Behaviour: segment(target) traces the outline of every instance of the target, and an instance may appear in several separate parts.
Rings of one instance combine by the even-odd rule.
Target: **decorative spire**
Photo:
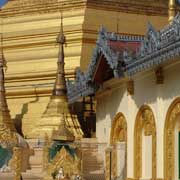
[[[3,48],[3,38],[1,33],[1,39],[0,56],[0,121],[1,121],[0,123],[2,123],[8,128],[12,131],[16,132],[16,130],[12,120],[11,119],[7,104],[5,92],[4,79],[4,69],[2,68],[6,67],[6,62],[4,57]]]
[[[59,51],[57,65],[57,70],[56,79],[52,95],[49,102],[47,107],[39,123],[38,127],[36,131],[34,131],[38,133],[37,136],[42,137],[44,137],[44,134],[47,133],[47,135],[52,137],[53,140],[57,140],[65,142],[74,141],[75,137],[77,139],[82,137],[83,133],[80,126],[78,122],[76,124],[76,118],[74,121],[72,118],[69,109],[68,105],[67,92],[65,80],[64,65],[64,51],[65,37],[63,31],[63,17],[61,12],[61,25],[60,32],[57,38],[57,43],[59,43]]]
[[[169,20],[170,24],[175,16],[176,11],[175,10],[175,0],[169,0],[169,17],[168,22]]]
[[[65,65],[64,60],[64,50],[65,38],[63,30],[63,15],[61,11],[61,23],[60,32],[57,38],[57,43],[59,43],[59,51],[57,65],[57,70],[56,79],[53,91],[53,95],[58,96],[66,96],[67,89],[66,88],[65,78],[64,63]]]

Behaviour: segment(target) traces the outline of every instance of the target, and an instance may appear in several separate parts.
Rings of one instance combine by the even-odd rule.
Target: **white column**
[[[142,141],[142,179],[151,179],[152,177],[152,136],[145,136],[143,132]]]
[[[163,86],[165,85],[157,85],[157,102],[156,106],[154,110],[155,114],[154,112],[156,127],[156,162],[157,171],[156,169],[157,174],[157,178],[162,179],[164,179],[164,129],[166,116],[167,110],[165,110],[164,101],[162,97],[163,97]]]
[[[126,142],[120,142],[116,144],[117,156],[117,176],[120,177],[120,176],[122,177],[123,175],[123,178],[126,174],[126,166],[125,168],[126,164]]]
[[[130,178],[134,178],[134,125],[137,111],[135,103],[131,95],[128,95],[128,104],[127,106],[132,108],[128,108],[127,125],[128,129],[127,127],[127,134],[128,132],[127,139],[127,177]]]

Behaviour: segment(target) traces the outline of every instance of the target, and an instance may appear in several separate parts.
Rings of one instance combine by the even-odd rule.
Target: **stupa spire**
[[[53,91],[53,96],[58,96],[61,100],[63,104],[67,104],[67,96],[66,91],[67,93],[65,77],[64,64],[64,50],[65,38],[63,30],[63,14],[61,10],[61,17],[60,30],[59,34],[57,38],[57,43],[59,43],[59,51],[57,65],[57,70],[56,79]],[[67,128],[66,121],[65,117],[67,116],[67,111],[69,115],[68,106],[61,106],[58,108],[62,108],[61,110],[62,115],[60,120],[60,124],[58,130],[53,132],[53,139],[56,139],[64,141],[72,141],[74,140],[74,136],[72,132]]]
[[[66,96],[66,91],[67,93],[65,78],[64,63],[65,65],[64,60],[64,50],[65,38],[63,30],[63,15],[61,11],[61,19],[60,32],[57,38],[57,42],[59,45],[59,51],[57,64],[57,68],[56,79],[53,91],[53,95],[62,96]]]
[[[7,103],[6,99],[6,95],[4,81],[5,81],[4,74],[4,68],[6,65],[6,63],[3,51],[3,37],[1,33],[0,37],[1,39],[0,56],[0,123],[2,123],[13,132],[17,132],[16,131],[13,121],[11,119]]]
[[[77,118],[73,119],[68,106],[67,92],[66,85],[65,76],[64,63],[65,65],[64,58],[64,52],[65,36],[63,30],[63,16],[61,11],[61,16],[60,31],[57,38],[57,42],[59,45],[59,51],[57,63],[57,69],[56,78],[54,86],[52,95],[45,111],[40,121],[39,120],[38,131],[38,135],[36,136],[43,137],[46,132],[48,134],[47,135],[52,137],[54,140],[67,141],[74,141],[75,138],[81,138],[83,134],[79,123]]]

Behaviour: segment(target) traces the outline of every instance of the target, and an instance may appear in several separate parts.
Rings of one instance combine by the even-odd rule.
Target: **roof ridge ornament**
[[[173,23],[176,23],[174,22],[179,23],[180,23],[180,13],[178,11],[176,15],[173,19]]]
[[[129,75],[132,75],[146,68],[150,68],[151,67],[160,65],[161,63],[166,61],[170,59],[174,59],[175,56],[179,55],[180,51],[179,49],[180,31],[180,15],[178,12],[177,14],[172,21],[172,22],[159,31],[154,31],[152,27],[148,23],[148,30],[147,34],[142,42],[142,46],[141,44],[139,51],[136,54],[133,60],[134,61],[130,61],[127,63],[126,70],[127,70]]]
[[[99,46],[100,44],[101,46],[102,42],[103,44],[106,39],[107,33],[106,29],[102,26],[100,28],[98,37],[96,42]]]

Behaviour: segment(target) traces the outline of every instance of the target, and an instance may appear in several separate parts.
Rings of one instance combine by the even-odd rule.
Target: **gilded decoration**
[[[81,168],[80,162],[76,156],[74,157],[67,152],[67,150],[63,146],[61,150],[60,150],[49,164],[47,168],[48,175],[50,176],[55,172],[62,168],[65,176],[65,178],[69,178],[73,176],[73,175],[80,174],[80,166]]]
[[[10,166],[14,172],[15,173],[14,180],[20,180],[21,176],[22,162],[23,164],[22,159],[22,149],[18,147],[14,147],[13,150],[13,154],[12,158],[9,163]]]
[[[111,168],[112,177],[115,178],[117,177],[117,150],[114,148],[113,148],[111,153],[112,155],[111,163],[112,165],[111,164],[112,170]]]
[[[46,170],[48,166],[49,158],[49,148],[51,144],[50,138],[49,138],[47,134],[46,133],[44,139],[45,143],[44,141],[43,154],[43,170]]]
[[[106,165],[105,178],[106,180],[110,180],[110,151],[108,148],[105,152],[105,157]]]
[[[156,179],[156,132],[155,119],[152,111],[149,106],[144,105],[144,106],[141,107],[137,115],[135,125],[134,138],[134,178],[136,179],[140,179],[142,176],[142,132],[144,129],[144,135],[147,136],[152,136],[152,179]]]
[[[180,98],[178,98],[170,105],[166,118],[164,133],[164,146],[165,144],[164,151],[165,149],[164,158],[164,177],[169,180],[174,179],[175,159],[175,157],[174,150],[175,152],[174,146],[175,142],[174,141],[175,137],[174,139],[175,133],[174,135],[175,129],[175,127],[178,120],[177,118],[180,113]]]
[[[127,141],[127,125],[126,120],[123,114],[122,113],[118,113],[114,119],[112,125],[111,133],[110,137],[110,139],[111,137],[110,142],[112,145],[116,143],[117,142]]]
[[[111,162],[112,166],[112,177],[115,178],[117,177],[117,151],[116,146],[115,146],[117,142],[127,142],[127,123],[125,118],[123,114],[122,113],[118,113],[115,117],[112,123],[112,127],[111,132],[110,142],[113,147],[112,152],[111,150],[112,156]],[[106,164],[106,171],[109,172],[109,170],[108,168],[110,167],[108,161]]]

